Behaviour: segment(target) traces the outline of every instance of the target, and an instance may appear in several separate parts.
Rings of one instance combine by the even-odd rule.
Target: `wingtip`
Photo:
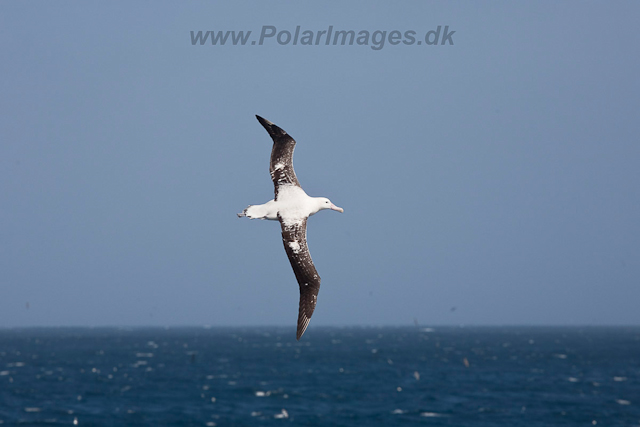
[[[285,131],[276,125],[272,122],[258,115],[255,116],[260,123],[267,131],[272,137],[277,136],[286,135],[286,131]]]
[[[267,120],[260,116],[259,115],[255,115],[255,116],[260,123],[264,126],[271,125],[273,125],[273,123],[268,120]]]
[[[310,317],[306,317],[306,315],[301,316],[299,315],[296,338],[299,341],[304,334],[310,322]]]

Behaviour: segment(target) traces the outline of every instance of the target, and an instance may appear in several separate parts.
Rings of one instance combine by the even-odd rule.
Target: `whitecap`
[[[274,415],[274,418],[279,419],[288,418],[289,416],[288,411],[287,413],[286,409],[282,409],[281,413],[277,414]]]
[[[424,417],[442,417],[443,415],[438,413],[432,412],[422,412],[420,415]]]
[[[136,352],[136,357],[141,357],[150,358],[154,356],[154,354],[152,353],[146,353],[138,352],[137,354]]]

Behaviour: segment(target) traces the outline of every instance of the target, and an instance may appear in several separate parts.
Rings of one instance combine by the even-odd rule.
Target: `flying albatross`
[[[237,216],[253,219],[277,220],[281,223],[282,236],[284,247],[294,272],[300,289],[300,298],[296,337],[298,341],[305,331],[315,308],[321,280],[314,265],[308,249],[306,238],[306,227],[308,217],[322,210],[327,209],[343,212],[342,208],[336,206],[329,199],[322,197],[311,197],[307,195],[300,185],[293,168],[293,154],[296,141],[281,128],[259,116],[255,116],[273,139],[273,144],[270,161],[270,173],[275,189],[275,198],[262,205],[250,205]]]

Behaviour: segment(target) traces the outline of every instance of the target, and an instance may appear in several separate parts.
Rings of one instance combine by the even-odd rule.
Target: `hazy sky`
[[[309,331],[316,325],[447,324],[640,324],[640,39],[638,2],[543,1],[519,2],[277,2],[4,2],[0,2],[0,326],[113,325],[288,325],[294,332],[298,307],[298,286],[283,249],[278,222],[238,220],[236,212],[274,197],[268,164],[272,141],[253,115],[258,114],[286,129],[298,142],[294,162],[299,180],[309,195],[328,197],[346,212],[322,211],[309,220],[308,242],[323,284]],[[320,31],[369,31],[370,37],[352,45],[312,44],[286,42],[298,27],[317,36]],[[246,45],[192,45],[190,31],[252,31]],[[441,26],[439,45],[426,45],[424,37]],[[278,32],[260,43],[260,32]]]

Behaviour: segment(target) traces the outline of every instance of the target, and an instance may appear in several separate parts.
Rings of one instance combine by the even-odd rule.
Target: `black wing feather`
[[[268,120],[256,115],[256,117],[267,131],[273,140],[273,144],[270,161],[270,172],[275,191],[275,200],[278,200],[278,188],[282,185],[291,185],[300,186],[293,167],[293,154],[296,141],[282,129]]]
[[[300,291],[300,297],[296,339],[299,340],[304,333],[309,323],[311,317],[315,309],[321,280],[314,265],[309,252],[306,239],[306,218],[296,225],[285,225],[281,219],[282,236],[285,249],[299,285]]]

